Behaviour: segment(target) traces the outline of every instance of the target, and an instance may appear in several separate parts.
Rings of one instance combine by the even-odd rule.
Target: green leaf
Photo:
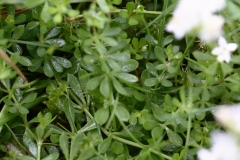
[[[7,110],[11,113],[16,113],[17,112],[17,108],[15,107],[8,107]]]
[[[42,160],[57,160],[59,156],[59,153],[57,152],[55,152],[43,158]]]
[[[75,110],[73,104],[73,102],[68,98],[66,98],[64,102],[63,109],[64,112],[70,125],[72,132],[76,131],[75,122]]]
[[[233,70],[233,69],[230,65],[225,63],[221,63],[221,68],[224,75],[225,77],[228,73],[229,75]]]
[[[24,156],[19,156],[17,160],[37,160],[34,158],[29,156],[23,155]]]
[[[134,9],[135,9],[135,4],[132,2],[128,2],[126,6],[127,9],[129,14],[132,14]]]
[[[111,36],[115,36],[119,35],[122,30],[120,27],[115,27],[113,28],[106,29],[99,35],[101,36],[105,36],[106,37]]]
[[[144,81],[144,85],[150,87],[154,86],[158,83],[158,79],[156,78],[148,78]]]
[[[85,101],[83,90],[81,85],[78,80],[74,75],[70,74],[68,74],[68,81],[70,86],[72,90],[80,99],[85,105],[86,103],[86,99]]]
[[[109,117],[109,108],[101,108],[99,109],[98,109],[96,113],[94,115],[95,120],[98,124],[102,125],[107,122],[107,121]]]
[[[66,134],[67,133],[62,133],[59,140],[59,144],[62,151],[66,160],[67,159],[69,158],[69,151],[68,138]]]
[[[122,9],[119,13],[120,17],[127,19],[129,16],[128,12],[127,12],[123,10]]]
[[[173,83],[170,81],[166,79],[162,79],[161,82],[162,85],[166,87],[170,87],[173,86]]]
[[[194,51],[193,53],[194,57],[198,60],[196,61],[215,61],[215,57],[213,57],[213,56],[206,53],[205,53],[198,51]]]
[[[63,68],[55,59],[51,58],[50,60],[52,65],[55,70],[56,71],[61,73],[62,71],[63,73]]]
[[[49,61],[45,60],[44,63],[43,70],[45,75],[49,77],[51,77],[55,74],[54,73],[53,69]]]
[[[138,43],[138,47],[140,48],[144,47],[144,46],[146,43],[146,39],[145,38],[141,38],[139,42]]]
[[[120,120],[126,122],[128,121],[130,117],[130,113],[129,112],[125,107],[120,104],[116,107],[115,115],[116,114],[119,119]]]
[[[37,93],[30,93],[32,94],[28,94],[21,102],[21,104],[23,104],[31,102],[35,100],[37,96]]]
[[[118,155],[119,154],[123,153],[124,149],[123,144],[119,142],[115,141],[114,141],[111,146],[111,151],[114,153]]]
[[[41,21],[42,19],[45,23],[51,20],[52,18],[48,10],[49,7],[48,2],[49,1],[45,1],[44,5],[41,12]]]
[[[21,14],[15,18],[15,25],[18,24],[24,23],[26,20],[26,15],[25,14]]]
[[[155,68],[152,63],[147,62],[146,67],[149,72],[154,76],[158,76],[157,70]]]
[[[108,55],[108,57],[120,62],[125,62],[130,60],[130,54],[127,52],[122,52],[124,53],[120,53],[112,54]]]
[[[90,79],[87,72],[84,70],[80,68],[78,71],[78,77],[81,87],[84,93],[85,92],[87,91],[86,88],[87,90],[86,86],[88,82]]]
[[[43,126],[39,125],[36,127],[36,133],[38,140],[41,140],[43,138],[44,130]]]
[[[134,37],[132,40],[132,43],[135,49],[138,50],[139,49],[138,44],[138,39]]]
[[[120,5],[122,2],[122,0],[112,0],[112,3],[116,5]]]
[[[30,22],[26,25],[26,29],[29,30],[31,30],[35,28],[39,25],[39,22],[33,21],[31,22]]]
[[[38,56],[43,57],[44,57],[44,56],[46,52],[46,48],[42,47],[38,47],[37,50],[37,52]]]
[[[143,101],[147,98],[146,97],[145,95],[141,93],[136,90],[133,90],[133,94],[135,98],[139,101]]]
[[[91,33],[87,31],[81,28],[77,30],[77,33],[82,37],[80,38],[86,39],[91,37],[93,35],[89,34]]]
[[[31,131],[27,128],[23,135],[23,140],[22,138],[23,143],[31,154],[36,158],[38,153],[38,149],[36,144],[33,140],[33,138],[34,137],[30,136]]]
[[[65,68],[69,68],[73,66],[72,65],[71,61],[67,60],[67,59],[62,57],[52,56],[52,59],[56,60],[59,64]]]
[[[108,57],[107,62],[110,68],[114,71],[120,71],[121,69],[121,65],[120,67],[119,63],[118,63],[114,60],[109,58]]]
[[[155,118],[156,118],[160,121],[163,122],[169,119],[171,115],[168,113],[166,113],[162,107],[159,107],[159,105],[152,103],[151,102],[151,106],[152,112]]]
[[[66,43],[67,42],[63,39],[57,38],[53,39],[49,39],[45,41],[46,43],[52,45],[56,45],[57,47],[61,47],[65,45]]]
[[[160,47],[158,46],[157,45],[154,49],[154,53],[159,61],[164,62],[165,60],[164,50]]]
[[[33,66],[32,62],[31,61],[31,60],[26,57],[22,56],[20,56],[20,59],[19,57],[18,62],[24,66]]]
[[[129,25],[134,26],[132,25],[137,25],[138,24],[138,20],[132,17],[130,17],[129,22],[128,20]]]
[[[110,10],[107,3],[106,4],[106,0],[96,0],[96,1],[103,12],[107,13],[111,11]]]
[[[29,7],[27,8],[32,8],[37,6],[43,3],[45,0],[35,0],[37,1],[29,0],[25,0],[24,2],[25,6]]]
[[[145,120],[143,125],[144,129],[149,130],[151,130],[156,127],[159,126],[159,123],[153,120]]]
[[[52,38],[56,36],[60,33],[61,33],[62,30],[61,27],[57,27],[53,28],[49,33],[48,32],[45,38],[45,40]]]
[[[172,142],[174,145],[178,146],[182,146],[183,144],[182,138],[175,132],[168,128],[165,128],[167,133],[167,135],[171,143]]]
[[[156,140],[156,141],[160,139],[161,138],[163,138],[163,128],[161,127],[154,127],[156,128],[152,129],[151,134],[154,140]]]
[[[19,39],[23,34],[25,29],[24,25],[20,25],[16,27],[12,35],[12,39]]]
[[[91,78],[87,83],[87,89],[89,90],[93,90],[97,88],[100,84],[100,83],[103,78],[103,76],[96,76],[98,77]]]
[[[127,82],[134,83],[132,82],[137,82],[138,80],[139,79],[135,76],[127,73],[116,73],[115,76],[119,79]]]
[[[118,40],[117,42],[114,38],[106,37],[100,37],[103,42],[110,46],[117,46],[118,44]]]
[[[87,160],[91,158],[93,156],[94,156],[95,153],[93,148],[91,147],[86,148],[88,149],[83,150],[81,154],[78,158],[77,160]]]
[[[33,65],[28,67],[28,69],[32,72],[34,72],[40,67],[41,63],[43,60],[42,58],[37,58],[32,60],[32,64],[35,64]]]
[[[209,92],[208,89],[204,89],[202,95],[202,100],[206,102],[211,98],[209,97],[211,97]]]
[[[25,115],[29,113],[29,110],[26,108],[22,106],[21,105],[18,109],[20,113]]]
[[[98,145],[98,149],[99,153],[103,154],[107,152],[108,151],[110,147],[112,142],[112,138],[110,137],[107,138]]]
[[[122,68],[121,66],[121,71],[124,72],[131,72],[135,70],[135,68],[136,70],[139,64],[138,61],[134,60],[135,59],[131,59],[129,60],[121,63]]]
[[[70,158],[68,159],[74,159],[79,151],[79,147],[80,148],[82,143],[83,143],[85,137],[84,137],[83,133],[79,132],[81,133],[77,133],[72,139],[71,144],[70,154]]]
[[[82,133],[87,131],[92,130],[97,128],[96,125],[95,121],[91,120],[89,121],[88,121],[86,125],[81,128],[78,132],[78,133]]]
[[[118,83],[120,82],[113,77],[112,80],[114,88],[118,91],[116,92],[118,92],[123,95],[128,95],[127,91],[124,89],[121,83]]]
[[[205,72],[208,74],[213,75],[215,75],[218,65],[218,62],[215,62],[213,63],[207,68]]]
[[[110,95],[111,91],[111,87],[110,82],[108,77],[105,77],[101,83],[100,87],[100,91],[103,96],[104,94],[104,97],[108,98]]]

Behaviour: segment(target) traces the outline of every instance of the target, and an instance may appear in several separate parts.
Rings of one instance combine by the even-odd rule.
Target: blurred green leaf
[[[98,109],[94,115],[95,120],[98,124],[102,125],[107,122],[107,121],[109,117],[109,108],[102,108]]]
[[[12,35],[12,39],[19,39],[23,34],[25,30],[25,26],[24,25],[20,25],[16,27]]]
[[[107,152],[108,151],[110,147],[112,142],[112,138],[110,137],[107,138],[98,145],[98,149],[99,153],[103,154]]]
[[[62,133],[59,140],[59,144],[62,151],[66,160],[67,159],[69,158],[69,151],[68,138],[66,134],[67,133]]]
[[[116,108],[116,109],[115,113],[120,120],[126,122],[128,121],[130,117],[130,113],[129,112],[124,106],[120,105],[119,104]]]

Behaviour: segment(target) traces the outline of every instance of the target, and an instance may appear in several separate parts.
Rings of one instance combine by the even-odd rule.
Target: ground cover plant
[[[240,1],[234,0],[79,0],[0,0],[0,7],[0,123],[0,159],[13,160],[109,160],[149,160],[239,160],[240,109],[238,104],[240,99],[240,54],[239,39]]]

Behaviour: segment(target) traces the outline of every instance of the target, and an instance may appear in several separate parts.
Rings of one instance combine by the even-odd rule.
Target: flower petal
[[[222,54],[223,50],[222,48],[218,47],[217,47],[213,49],[211,53],[214,55],[218,55]]]
[[[226,44],[228,45],[226,46],[228,51],[233,52],[237,49],[238,45],[235,43],[228,43],[230,44]]]
[[[220,36],[222,37],[219,37],[218,43],[220,47],[223,47],[227,45],[227,42],[224,37]]]
[[[215,160],[215,158],[213,154],[209,151],[205,149],[200,149],[197,154],[199,160]]]

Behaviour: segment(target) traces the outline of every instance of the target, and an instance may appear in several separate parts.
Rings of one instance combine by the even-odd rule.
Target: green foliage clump
[[[196,159],[197,150],[210,144],[209,133],[214,129],[220,129],[219,125],[215,122],[211,112],[218,104],[230,104],[239,102],[240,89],[239,80],[239,68],[240,60],[239,51],[232,55],[231,63],[220,63],[216,61],[216,57],[210,53],[211,46],[206,46],[197,42],[195,37],[191,38],[187,37],[181,41],[176,41],[173,36],[165,32],[166,23],[177,2],[166,0],[160,2],[156,0],[149,1],[145,0],[132,2],[127,2],[120,0],[28,0],[0,0],[0,93],[1,97],[0,126],[0,159],[33,160],[55,160],[59,159],[80,160],[115,159],[119,160],[132,159],[140,160],[144,159],[191,160]],[[226,24],[225,29],[229,40],[233,39],[239,43],[238,27],[240,8],[238,2],[229,4],[223,16],[230,17]],[[231,12],[232,6],[237,12]],[[11,67],[13,62],[17,67]],[[151,8],[151,11],[144,8]]]

